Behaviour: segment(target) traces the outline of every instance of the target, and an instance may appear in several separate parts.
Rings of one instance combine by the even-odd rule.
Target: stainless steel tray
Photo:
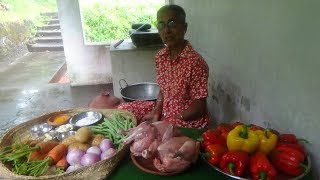
[[[301,179],[309,173],[311,168],[311,161],[309,156],[307,156],[307,170],[305,172],[298,176],[293,178],[291,177],[289,177],[283,174],[279,174],[277,178],[275,179],[287,180],[297,180]],[[208,162],[205,157],[204,157],[202,153],[200,153],[201,159],[207,163],[205,164],[207,164],[215,170],[226,175],[235,179],[244,180],[251,180],[251,178],[249,177],[241,177],[232,175],[227,173],[223,171],[219,168],[209,163]]]

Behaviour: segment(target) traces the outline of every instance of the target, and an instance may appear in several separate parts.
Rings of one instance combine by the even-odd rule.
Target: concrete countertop
[[[118,41],[112,42],[110,46],[110,53],[112,53],[114,51],[138,51],[136,50],[141,51],[139,50],[146,51],[152,51],[161,49],[164,46],[160,45],[151,46],[143,47],[139,47],[139,48],[134,45],[131,39],[125,39],[120,45],[115,48],[114,45],[118,42],[120,41]]]

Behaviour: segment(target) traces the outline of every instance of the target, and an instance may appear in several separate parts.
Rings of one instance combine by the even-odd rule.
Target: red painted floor
[[[57,84],[58,83],[70,83],[70,80],[68,75],[67,72],[58,80]]]

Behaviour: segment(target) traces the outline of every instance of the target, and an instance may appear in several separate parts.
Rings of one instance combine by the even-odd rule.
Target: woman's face
[[[164,44],[165,44],[170,48],[174,48],[179,44],[184,42],[184,36],[187,29],[187,26],[185,22],[181,22],[181,20],[179,20],[174,12],[169,10],[170,11],[165,11],[159,14],[157,18],[158,23],[157,26],[160,36]]]

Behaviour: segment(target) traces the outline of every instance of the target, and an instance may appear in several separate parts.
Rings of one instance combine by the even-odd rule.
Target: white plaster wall
[[[174,0],[174,3],[179,4],[185,8],[189,25],[187,36],[194,46],[206,59],[210,68],[210,94],[209,103],[210,111],[217,122],[237,120],[254,123],[267,127],[272,127],[284,133],[294,133],[299,137],[309,140],[312,144],[306,145],[312,159],[314,173],[319,180],[320,169],[320,143],[318,139],[320,123],[319,99],[320,85],[319,81],[320,73],[320,20],[320,0],[270,0],[266,1],[248,0],[203,0],[199,1],[189,0]]]
[[[156,53],[158,52],[160,48],[137,48],[133,47],[131,40],[125,40],[121,45],[116,48],[111,48],[110,55],[111,53],[111,61],[113,76],[113,83],[114,95],[120,98],[122,97],[120,92],[122,88],[126,87],[125,81],[121,81],[121,87],[119,81],[123,78],[129,85],[137,83],[148,82],[156,82],[156,78],[155,57]]]
[[[89,46],[84,44],[84,38],[82,29],[81,18],[78,0],[57,0],[57,4],[59,13],[59,17],[63,40],[65,56],[66,56],[67,69],[70,79],[72,86],[89,85],[112,83],[112,74],[109,48],[102,45],[93,45]]]

